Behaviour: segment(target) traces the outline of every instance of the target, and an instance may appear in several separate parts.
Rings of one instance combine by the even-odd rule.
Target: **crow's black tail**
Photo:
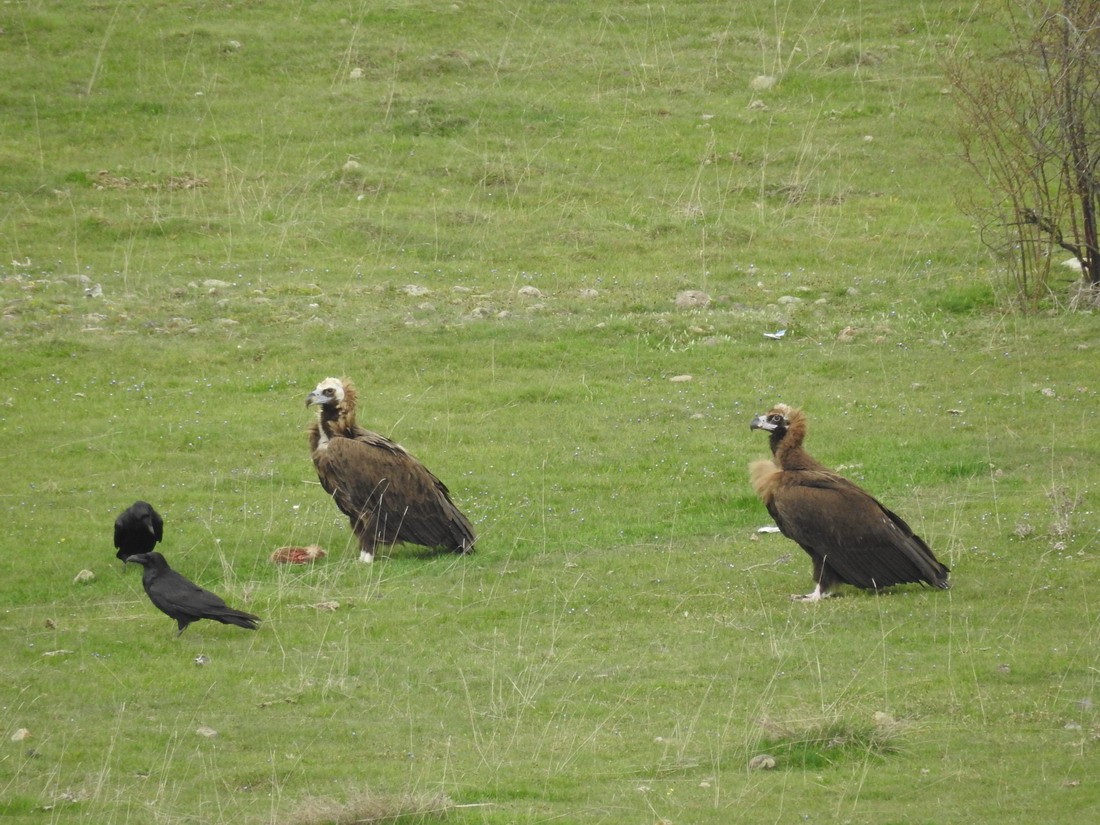
[[[229,624],[251,630],[256,630],[258,622],[263,621],[257,616],[241,611],[229,609],[221,613],[209,617],[224,624]]]

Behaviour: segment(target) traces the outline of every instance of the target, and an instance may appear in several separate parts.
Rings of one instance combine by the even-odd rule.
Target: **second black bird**
[[[256,629],[260,618],[252,614],[230,608],[221,597],[200,587],[179,573],[171,569],[163,556],[156,551],[129,556],[125,561],[142,565],[144,569],[142,581],[144,589],[154,605],[178,623],[177,637],[193,622],[203,619],[208,619],[252,630]]]
[[[114,545],[117,550],[116,557],[125,562],[129,556],[152,551],[157,543],[163,539],[163,519],[149,503],[139,500],[124,511],[117,517],[114,527]]]

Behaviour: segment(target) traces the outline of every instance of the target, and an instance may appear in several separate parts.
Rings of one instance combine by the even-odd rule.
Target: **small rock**
[[[357,67],[350,70],[349,75],[349,79],[354,80],[362,79],[365,75],[364,69]]]
[[[91,570],[83,569],[76,574],[73,581],[75,583],[87,583],[95,580],[95,575]]]
[[[325,611],[335,611],[339,609],[340,603],[336,601],[322,601],[313,605],[314,609]]]
[[[848,343],[854,339],[858,333],[858,330],[850,326],[847,326],[838,334],[837,339],[839,342]]]
[[[778,301],[779,304],[790,305],[801,303],[802,299],[796,296],[784,295],[779,298]]]
[[[587,288],[579,291],[579,297],[586,300],[591,300],[597,298],[599,295],[599,291],[592,288]]]
[[[528,285],[518,289],[518,294],[523,297],[530,298],[539,298],[543,296],[541,292],[538,288]]]
[[[232,283],[217,279],[207,279],[202,282],[202,287],[209,289],[219,289],[232,287]]]
[[[195,731],[199,735],[208,738],[212,738],[218,736],[218,732],[214,729],[210,727],[206,726],[201,726]]]
[[[778,82],[778,77],[770,75],[758,75],[751,80],[749,84],[750,88],[755,91],[764,91],[773,88]]]
[[[20,728],[12,734],[11,741],[16,742],[22,742],[30,736],[30,731],[25,728]]]
[[[693,375],[687,374],[683,374],[670,377],[669,381],[673,383],[684,383],[689,382],[693,380]]]
[[[204,666],[210,663],[211,660],[210,657],[204,654],[200,654],[194,658],[194,662],[196,666]]]

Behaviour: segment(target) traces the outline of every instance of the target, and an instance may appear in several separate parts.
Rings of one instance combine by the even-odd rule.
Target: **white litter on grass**
[[[767,332],[763,333],[764,337],[775,340],[779,340],[785,336],[787,331],[786,329],[782,329],[772,333]]]
[[[766,525],[758,528],[756,531],[758,533],[776,533],[780,532],[779,526],[774,525]]]

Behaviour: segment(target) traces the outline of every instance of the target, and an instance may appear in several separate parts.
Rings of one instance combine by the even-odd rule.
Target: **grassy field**
[[[982,54],[997,42],[992,14],[967,3],[618,3],[42,3],[0,6],[0,458],[0,582],[0,820],[6,823],[629,823],[1093,823],[1100,814],[1100,569],[1096,489],[1100,476],[1096,316],[1050,308],[1034,317],[1003,312],[1002,274],[959,205],[982,191],[959,161],[940,61],[952,49]],[[787,599],[812,588],[808,558],[784,537],[756,532],[770,520],[748,485],[746,464],[768,452],[749,420],[781,400],[810,415],[809,451],[869,489],[909,521],[953,570],[950,592],[908,587],[805,605]],[[445,481],[481,534],[476,553],[463,559],[399,546],[365,567],[344,519],[318,485],[305,440],[307,393],[326,375],[348,375],[360,387],[361,422],[404,443]],[[137,568],[114,560],[111,523],[136,497],[150,500],[166,518],[163,552],[176,569],[266,621],[255,634],[203,621],[183,634],[144,597]],[[318,542],[330,555],[309,568],[270,565],[275,547]]]

